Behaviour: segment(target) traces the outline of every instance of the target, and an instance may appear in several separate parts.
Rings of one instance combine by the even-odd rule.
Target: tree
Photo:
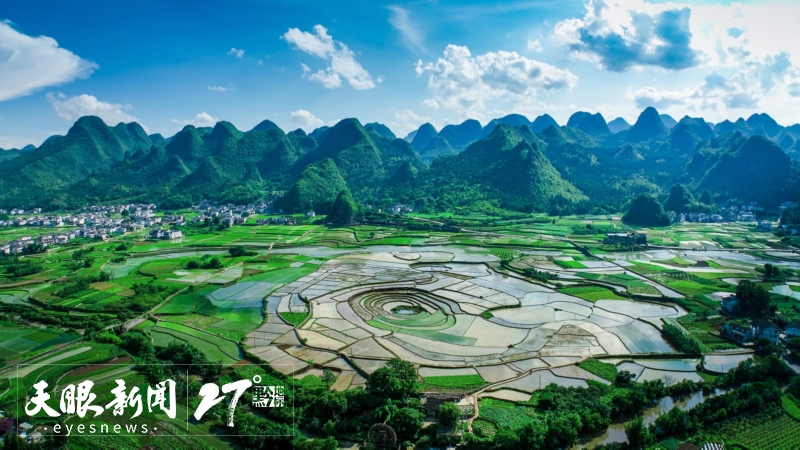
[[[708,190],[705,190],[702,194],[699,200],[702,203],[708,205],[712,205],[715,203],[711,194]]]
[[[202,264],[202,268],[207,269],[219,269],[223,267],[223,265],[220,260],[216,257],[213,257],[208,261]]]
[[[634,374],[626,370],[622,370],[617,373],[615,380],[615,384],[619,386],[625,386],[629,385],[631,381],[635,378]]]
[[[757,317],[762,317],[768,311],[770,304],[770,297],[768,292],[762,287],[748,280],[739,283],[736,288],[736,296],[739,301],[740,309],[743,313]]]
[[[575,414],[563,416],[557,416],[549,420],[547,426],[547,442],[554,444],[557,447],[571,447],[577,438],[579,428],[581,427],[579,417]],[[578,418],[577,428],[570,417],[571,416]]]
[[[498,430],[495,436],[494,441],[494,449],[499,450],[513,450],[519,448],[520,441],[520,437],[512,429],[503,428]]]
[[[643,420],[641,416],[637,416],[625,426],[625,431],[628,441],[629,447],[633,449],[642,449],[655,442],[655,437],[644,425]]]
[[[542,422],[537,420],[537,421],[530,422],[517,431],[521,448],[530,449],[541,449],[545,448],[545,444],[547,437],[547,428]]]
[[[243,246],[234,246],[230,248],[229,247],[228,251],[231,257],[236,257],[245,256],[247,252],[246,248]]]
[[[152,343],[147,336],[139,332],[128,332],[122,336],[122,347],[136,356],[143,357],[147,355],[152,355],[155,351]]]
[[[663,205],[665,210],[679,212],[683,212],[689,210],[692,204],[696,202],[690,191],[683,184],[674,184],[671,189],[670,194],[667,200]]]
[[[37,243],[33,243],[28,245],[23,249],[23,253],[28,254],[38,254],[43,253],[46,251],[46,247],[44,245]]]
[[[393,358],[387,362],[385,367],[394,372],[399,381],[404,400],[417,394],[417,373],[413,365],[406,361],[397,358]]]
[[[416,409],[408,407],[400,409],[390,417],[389,424],[396,432],[399,440],[414,439],[417,433],[424,423],[424,414]]]
[[[327,385],[325,386],[330,386],[336,379],[336,375],[329,369],[327,368],[323,370],[323,375],[322,373],[321,380]]]
[[[326,217],[332,223],[345,225],[352,224],[355,220],[356,213],[358,208],[350,193],[347,189],[343,189],[339,194],[334,202],[330,214]]]
[[[460,420],[462,416],[462,412],[460,408],[454,403],[446,402],[441,404],[439,408],[438,415],[439,423],[445,426],[455,426]]]
[[[325,421],[332,418],[336,423],[340,415],[344,414],[348,409],[346,395],[342,392],[326,390],[315,397],[312,403],[311,414],[315,417]]]
[[[378,369],[369,376],[366,383],[366,389],[373,397],[400,400],[404,401],[417,394],[416,384],[417,374],[413,366],[409,363],[400,359],[394,358],[387,363],[385,367]]]
[[[800,337],[794,337],[789,339],[786,345],[786,347],[796,358],[800,357]],[[797,378],[800,380],[800,377]]]
[[[324,439],[308,439],[300,437],[293,442],[292,448],[296,450],[337,450],[339,447],[337,440],[333,436],[329,436]]]
[[[764,279],[767,280],[771,279],[780,278],[781,276],[780,268],[770,263],[766,263],[764,266]]]
[[[623,218],[624,223],[643,226],[666,226],[670,224],[670,220],[669,216],[664,210],[661,204],[654,198],[643,193],[632,202],[628,211]]]

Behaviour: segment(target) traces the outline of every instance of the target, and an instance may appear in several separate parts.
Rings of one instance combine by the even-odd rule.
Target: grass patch
[[[421,385],[421,390],[431,390],[435,391],[439,390],[456,391],[469,391],[478,389],[488,383],[478,374],[470,375],[436,376],[426,377]]]
[[[609,364],[593,358],[589,358],[589,359],[582,361],[578,366],[583,369],[606,380],[613,382],[616,378],[618,371],[616,365]]]
[[[788,394],[781,397],[781,403],[783,408],[785,412],[796,420],[800,420],[800,408],[795,400],[793,396]]]
[[[280,312],[279,314],[281,318],[291,325],[297,326],[301,325],[306,319],[309,315],[309,312]]]
[[[242,357],[238,346],[235,342],[222,338],[219,336],[176,323],[161,321],[152,330],[155,344],[155,335],[161,333],[170,335],[178,339],[186,341],[194,345],[208,357],[212,361],[222,360],[228,364],[238,361]],[[161,341],[165,340],[163,336]]]
[[[557,265],[563,268],[568,269],[579,269],[586,268],[588,267],[578,261],[577,261],[554,260],[553,262]]]
[[[626,300],[628,298],[620,296],[610,289],[605,287],[595,286],[571,286],[557,290],[558,292],[577,297],[591,302],[595,302],[599,300]]]

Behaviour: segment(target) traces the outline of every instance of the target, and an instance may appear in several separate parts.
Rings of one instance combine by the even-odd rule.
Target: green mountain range
[[[630,128],[622,129],[621,119],[607,123],[600,113],[576,112],[563,127],[544,114],[532,122],[518,114],[495,119],[482,128],[476,120],[446,126],[439,132],[427,123],[402,140],[380,122],[363,125],[355,118],[345,119],[331,127],[321,127],[308,134],[299,129],[287,133],[268,120],[245,132],[225,121],[210,127],[187,126],[173,136],[149,135],[136,123],[109,126],[97,117],[81,117],[64,136],[50,137],[39,147],[0,151],[0,207],[72,208],[99,203],[138,201],[156,202],[166,208],[186,206],[206,198],[227,202],[250,202],[272,191],[286,192],[279,205],[287,212],[329,212],[344,189],[357,203],[388,207],[397,202],[412,205],[416,210],[493,209],[528,211],[609,213],[619,211],[640,195],[659,197],[670,209],[704,210],[712,201],[756,201],[768,207],[800,196],[800,167],[796,161],[800,126],[782,127],[765,114],[713,126],[700,118],[684,117],[670,128],[656,110],[648,107]]]

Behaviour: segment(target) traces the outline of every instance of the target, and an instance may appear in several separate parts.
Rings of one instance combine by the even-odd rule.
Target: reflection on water
[[[642,415],[645,426],[653,423],[661,415],[666,413],[676,406],[685,411],[690,409],[703,402],[706,396],[700,391],[677,401],[671,397],[662,398],[659,403],[643,411]],[[625,421],[619,421],[611,424],[604,434],[595,437],[580,441],[580,443],[572,448],[574,449],[586,448],[590,449],[601,444],[605,444],[615,442],[627,442],[624,428],[627,422]],[[716,395],[712,394],[709,397]]]
[[[635,252],[615,252],[597,255],[618,260],[637,260],[641,261],[654,260],[667,260],[673,258],[679,253],[684,257],[693,260],[722,259],[760,265],[770,262],[782,266],[796,268],[800,268],[800,262],[788,261],[770,261],[756,257],[752,255],[735,251],[721,250],[698,251],[688,250],[683,250],[677,251],[671,250],[660,249]]]

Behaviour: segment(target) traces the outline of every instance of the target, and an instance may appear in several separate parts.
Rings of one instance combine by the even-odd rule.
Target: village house
[[[161,228],[157,228],[150,231],[149,237],[152,238],[165,240],[183,238],[183,233],[179,230],[165,230]]]
[[[762,230],[768,231],[772,229],[772,222],[767,220],[760,220],[758,224],[758,228]]]
[[[751,340],[753,336],[753,331],[751,328],[743,326],[734,323],[730,323],[724,325],[722,330],[723,334],[736,341],[741,342],[746,342]]]
[[[760,319],[753,321],[754,336],[758,339],[763,338],[768,339],[771,343],[775,344],[779,342],[780,336],[780,328],[773,323],[767,320]]]
[[[785,328],[785,337],[787,340],[796,337],[800,337],[800,320],[795,320],[788,323]]]
[[[22,438],[27,438],[29,432],[33,431],[34,425],[27,422],[24,422],[19,424],[15,427],[14,434]]]
[[[735,295],[730,295],[722,299],[721,310],[727,313],[733,313],[739,310],[739,302]]]
[[[438,415],[439,409],[441,405],[448,402],[456,404],[462,403],[465,398],[465,395],[455,394],[434,393],[430,393],[420,400],[425,409],[426,415],[434,417]]]

